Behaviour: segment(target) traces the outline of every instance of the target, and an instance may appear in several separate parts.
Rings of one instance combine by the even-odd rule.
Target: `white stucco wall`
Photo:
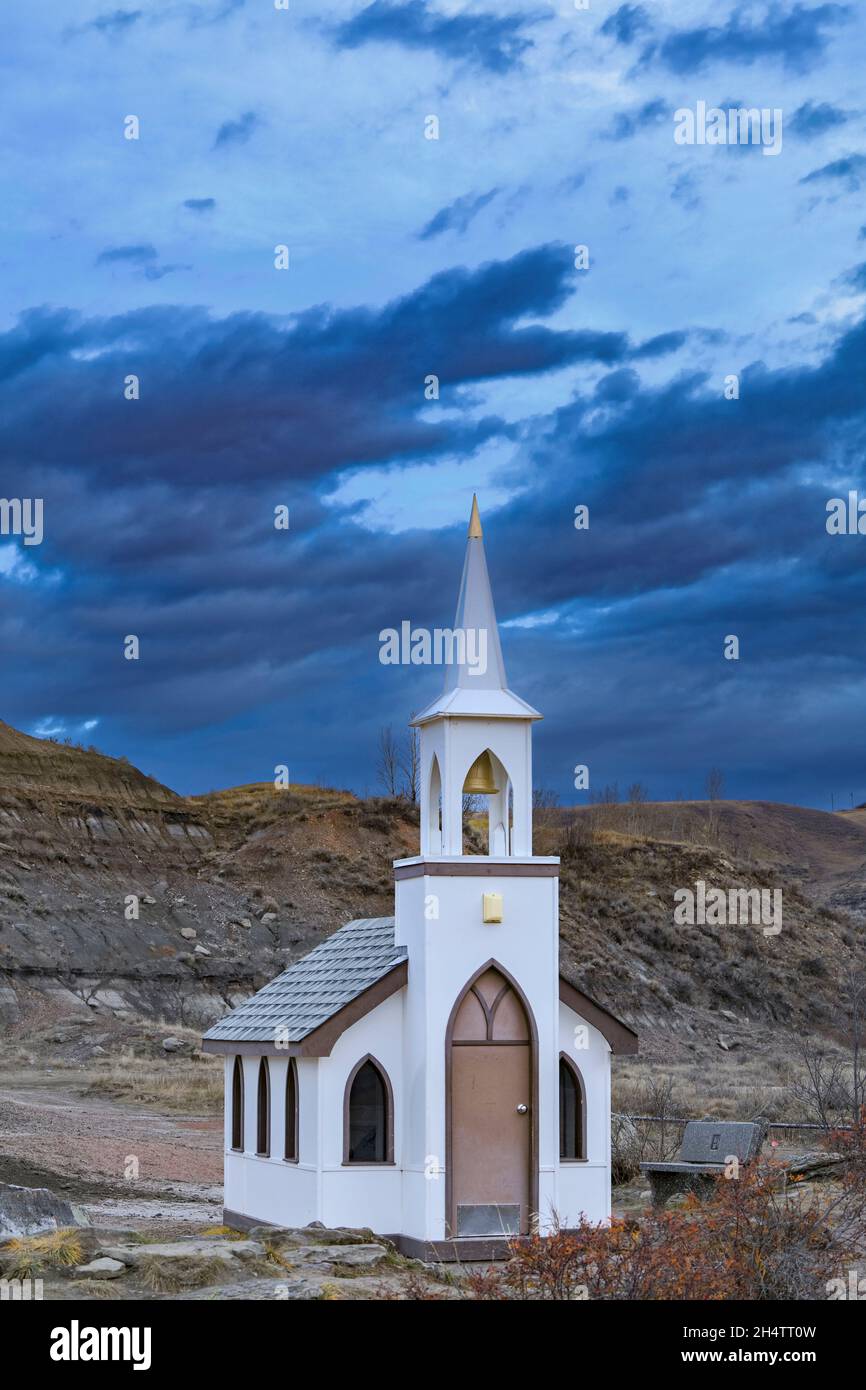
[[[318,1162],[319,1146],[319,1094],[318,1059],[296,1059],[299,1106],[299,1160],[288,1163],[284,1158],[285,1089],[288,1059],[268,1057],[271,1087],[271,1152],[269,1158],[256,1155],[256,1116],[259,1057],[244,1057],[244,1154],[231,1151],[231,1120],[233,1056],[226,1057],[225,1082],[225,1206],[228,1210],[266,1223],[296,1226],[318,1219],[321,1200]]]
[[[504,863],[501,874],[491,862],[491,875],[452,877],[436,874],[397,881],[397,941],[409,945],[410,978],[405,1007],[405,1051],[408,1092],[403,1215],[403,1232],[418,1238],[440,1240],[446,1236],[445,1179],[445,1040],[448,1021],[455,1001],[469,979],[492,958],[516,979],[527,999],[538,1033],[539,1091],[536,1101],[539,1159],[539,1209],[544,1216],[557,1200],[556,1173],[559,1152],[558,1115],[559,994],[558,973],[558,880],[555,876],[515,878]],[[485,925],[482,920],[482,893],[502,893],[504,921],[498,925]],[[434,1167],[440,1171],[437,1179],[427,1176]],[[486,859],[467,861],[488,867]]]
[[[561,1226],[575,1226],[583,1215],[592,1222],[608,1221],[610,1214],[610,1048],[604,1036],[561,1001],[559,1007],[559,1046],[557,1052],[557,1069],[559,1053],[565,1053],[577,1068],[583,1078],[586,1101],[587,1161],[566,1163],[558,1162],[552,1209],[556,1214]]]

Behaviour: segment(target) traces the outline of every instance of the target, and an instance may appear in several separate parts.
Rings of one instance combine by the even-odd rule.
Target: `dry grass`
[[[3,1256],[13,1256],[5,1265],[4,1274],[7,1279],[23,1279],[36,1277],[49,1269],[58,1269],[74,1267],[82,1262],[84,1255],[80,1234],[73,1228],[65,1228],[34,1236],[13,1238],[2,1246]]]
[[[107,1301],[120,1299],[121,1295],[113,1280],[83,1279],[75,1281],[75,1296],[92,1300],[100,1300]]]
[[[203,1259],[194,1257],[164,1260],[157,1256],[143,1256],[137,1266],[137,1270],[147,1288],[156,1293],[176,1293],[183,1289],[198,1288],[227,1281],[231,1277],[232,1269],[231,1262],[219,1256]]]
[[[83,1094],[103,1096],[132,1104],[203,1115],[219,1114],[223,1105],[224,1074],[222,1058],[191,1060],[175,1056],[165,1059],[148,1059],[125,1054],[117,1058],[109,1059],[88,1069],[84,1077]]]

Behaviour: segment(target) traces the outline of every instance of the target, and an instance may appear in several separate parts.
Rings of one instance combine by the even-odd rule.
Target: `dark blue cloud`
[[[0,339],[0,401],[4,370],[16,374],[17,385],[8,403],[6,449],[20,448],[37,417],[42,423],[26,451],[30,458],[62,457],[91,476],[115,480],[137,477],[145,457],[150,478],[186,477],[190,484],[233,476],[238,468],[250,480],[282,477],[289,457],[295,479],[320,477],[354,465],[465,451],[509,430],[496,418],[431,422],[424,413],[423,381],[431,371],[439,375],[444,399],[478,381],[537,373],[581,362],[622,363],[636,350],[623,333],[548,328],[540,322],[565,304],[577,280],[569,248],[547,245],[478,268],[441,271],[416,290],[376,310],[311,308],[286,324],[265,314],[239,313],[217,321],[201,310],[170,307],[133,311],[107,319],[86,320],[69,313],[32,311]],[[116,384],[130,369],[139,373],[147,400],[131,433],[128,406],[117,394]],[[158,268],[146,248],[135,248],[147,271]],[[50,398],[54,403],[50,421],[43,417]]]
[[[866,293],[866,261],[848,270],[843,278],[843,283],[857,293]]]
[[[196,213],[204,213],[214,210],[216,206],[216,200],[212,197],[206,197],[204,198],[192,198],[185,200],[183,206],[187,209]]]
[[[802,104],[795,112],[788,123],[787,130],[804,139],[809,140],[820,137],[828,131],[839,128],[850,120],[852,114],[828,102],[815,102],[810,100]]]
[[[831,183],[842,182],[848,191],[858,191],[866,177],[866,155],[855,153],[835,160],[817,169],[800,179],[800,184]]]
[[[133,10],[116,10],[97,16],[93,19],[66,31],[67,37],[84,34],[88,32],[96,32],[115,37],[129,31],[134,26],[143,18],[144,11],[139,9]]]
[[[436,213],[418,234],[419,240],[430,240],[448,231],[455,231],[461,234],[465,233],[471,223],[481,210],[491,202],[499,192],[499,188],[494,188],[480,195],[467,194],[459,197]]]
[[[307,484],[335,478],[344,468],[389,463],[398,489],[402,462],[471,448],[503,423],[457,417],[434,427],[422,419],[420,382],[434,363],[454,404],[472,381],[575,365],[574,394],[567,403],[511,427],[521,494],[484,522],[500,620],[553,608],[563,615],[550,629],[505,629],[510,684],[546,713],[537,749],[538,778],[569,792],[568,767],[587,760],[600,780],[645,780],[657,796],[695,792],[724,747],[730,795],[816,797],[845,767],[860,723],[866,656],[838,624],[838,611],[859,612],[866,601],[866,576],[857,539],[830,541],[824,529],[826,489],[814,481],[823,460],[857,486],[866,438],[866,324],[845,331],[816,365],[742,366],[740,401],[724,401],[719,383],[692,369],[659,386],[641,381],[640,361],[687,345],[682,326],[633,346],[624,332],[551,329],[524,322],[562,309],[575,284],[564,249],[549,246],[473,270],[448,271],[378,310],[309,311],[290,324],[257,313],[215,320],[202,311],[169,306],[91,320],[67,311],[32,311],[0,337],[0,402],[5,424],[0,462],[9,495],[30,489],[46,499],[46,541],[34,563],[61,576],[59,584],[0,585],[0,657],[4,662],[4,716],[22,724],[59,710],[74,720],[100,714],[100,739],[184,790],[268,776],[276,762],[289,761],[295,775],[370,786],[377,728],[417,707],[435,684],[435,672],[382,669],[377,658],[377,631],[407,617],[422,625],[450,620],[465,527],[393,536],[364,530],[350,512],[326,508]],[[140,634],[143,660],[132,671],[119,655],[122,636]],[[745,658],[736,669],[721,662],[722,638],[738,632]],[[132,368],[141,372],[142,400],[121,403],[119,385]],[[292,504],[292,532],[279,537],[270,520],[275,502]],[[570,521],[576,502],[590,505],[591,528],[578,536]],[[594,387],[582,384],[581,365],[611,365]],[[363,716],[345,722],[347,689]]]
[[[799,2],[792,5],[771,3],[764,17],[750,19],[751,7],[741,3],[724,24],[698,27],[672,32],[658,42],[648,45],[642,57],[643,63],[659,63],[678,75],[690,75],[714,63],[751,65],[768,58],[778,58],[790,71],[805,72],[815,67],[823,56],[830,37],[852,15],[851,5],[829,2],[810,7]]]
[[[98,255],[96,263],[101,264],[121,262],[128,262],[138,264],[156,260],[158,254],[155,248],[150,244],[137,244],[107,248]]]
[[[222,147],[233,144],[246,144],[262,123],[260,117],[253,111],[247,111],[237,119],[224,122],[217,132],[214,143],[214,148]]]
[[[644,103],[639,107],[631,111],[617,113],[610,128],[605,134],[605,138],[617,141],[629,139],[639,132],[657,124],[672,115],[669,105],[663,98],[655,98]]]
[[[618,44],[631,45],[639,36],[652,30],[653,26],[648,9],[645,5],[625,3],[606,19],[599,31],[606,36],[614,38]]]
[[[176,263],[159,263],[157,250],[149,243],[108,248],[100,253],[96,261],[96,265],[117,264],[126,264],[139,268],[144,278],[153,281],[159,280],[170,274],[192,268],[188,265]]]
[[[492,13],[458,14],[449,15],[434,11],[424,0],[409,0],[405,3],[394,3],[390,0],[375,0],[356,15],[331,29],[331,37],[337,48],[352,49],[373,42],[392,42],[407,48],[432,51],[447,59],[471,64],[495,73],[503,73],[518,66],[533,42],[523,32],[532,24],[550,16],[537,13],[498,16]]]

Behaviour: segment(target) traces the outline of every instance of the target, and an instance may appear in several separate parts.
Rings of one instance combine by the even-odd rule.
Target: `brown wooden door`
[[[450,1036],[450,1234],[477,1237],[526,1233],[529,1229],[532,1195],[534,1113],[533,1108],[533,1047],[529,1018],[517,992],[496,968],[488,968],[466,992],[455,1016]]]

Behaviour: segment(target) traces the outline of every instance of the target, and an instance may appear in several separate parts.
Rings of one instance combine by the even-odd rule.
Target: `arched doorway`
[[[446,1038],[446,1224],[449,1237],[485,1237],[526,1234],[537,1205],[537,1038],[534,1019],[518,984],[500,965],[491,960],[466,984],[451,1012]]]

